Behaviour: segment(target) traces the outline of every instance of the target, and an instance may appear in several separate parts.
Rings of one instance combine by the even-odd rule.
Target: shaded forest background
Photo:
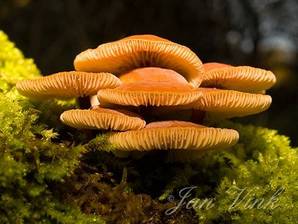
[[[217,61],[237,65],[249,65],[273,70],[277,77],[278,83],[269,93],[273,98],[273,103],[270,110],[262,114],[246,118],[244,122],[252,122],[259,125],[277,129],[283,134],[290,136],[293,144],[297,146],[298,142],[297,128],[298,124],[298,62],[297,58],[298,42],[298,0],[188,0],[184,1],[178,0],[149,0],[145,1],[137,0],[63,0],[0,0],[0,26],[26,55],[33,58],[44,75],[60,71],[73,69],[73,60],[76,54],[87,48],[93,48],[102,43],[118,39],[129,35],[150,33],[158,35],[179,43],[186,45],[196,52],[203,62]]]

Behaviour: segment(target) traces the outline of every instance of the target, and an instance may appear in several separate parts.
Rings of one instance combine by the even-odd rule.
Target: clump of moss
[[[222,124],[226,127],[234,128],[239,131],[241,137],[239,143],[232,148],[231,151],[224,151],[209,155],[202,159],[199,169],[205,170],[199,174],[204,179],[206,183],[210,182],[213,187],[208,189],[205,184],[197,185],[196,198],[201,201],[207,198],[212,198],[214,202],[214,206],[209,209],[197,207],[196,211],[202,223],[215,223],[219,222],[224,223],[295,223],[298,218],[298,175],[297,171],[298,165],[298,156],[297,149],[290,148],[290,143],[288,138],[284,136],[278,135],[277,131],[250,125],[242,125],[227,122]]]
[[[15,47],[13,43],[9,41],[7,36],[0,29],[0,47],[1,45],[0,52],[0,90],[5,91],[11,90],[11,89],[16,83],[19,80],[27,78],[33,78],[39,75],[39,71],[34,63],[32,59],[25,59],[21,51]]]
[[[236,129],[240,132],[240,142],[229,150],[208,152],[194,161],[171,161],[167,152],[151,152],[141,156],[119,158],[109,151],[115,149],[106,142],[105,134],[79,131],[63,126],[58,119],[60,112],[76,105],[75,101],[64,103],[59,101],[31,102],[17,93],[14,87],[16,80],[38,76],[39,72],[32,60],[25,59],[20,51],[16,49],[3,32],[0,32],[0,193],[0,223],[157,223],[209,223],[294,223],[298,218],[298,195],[297,150],[290,147],[288,139],[275,131],[264,128],[225,122],[216,125]],[[255,202],[259,202],[263,199],[269,201],[273,194],[280,191],[275,201],[270,204],[278,207],[257,208]],[[244,199],[241,203],[233,204],[242,188],[245,193],[239,196],[239,200]],[[184,200],[185,189],[192,189]]]
[[[80,211],[77,207],[70,206],[62,203],[53,196],[52,192],[48,188],[49,184],[62,182],[65,177],[71,175],[74,169],[78,166],[80,157],[85,150],[83,146],[74,146],[65,142],[54,143],[53,141],[58,135],[50,129],[48,129],[42,124],[37,122],[38,114],[31,103],[19,95],[14,88],[14,84],[18,79],[34,77],[40,75],[32,60],[25,59],[20,51],[9,41],[4,33],[0,31],[0,118],[1,122],[0,133],[0,223],[97,223],[101,222],[101,217],[90,215],[86,215]]]
[[[127,181],[125,177],[119,182],[113,173],[95,166],[91,166],[86,164],[83,164],[72,177],[66,179],[66,181],[63,187],[59,189],[59,193],[68,204],[77,204],[85,214],[97,214],[101,216],[109,223],[117,224],[128,223],[132,224],[145,223],[165,224],[176,223],[184,224],[183,223],[193,224],[197,223],[197,219],[195,215],[194,211],[183,209],[172,216],[167,216],[164,212],[175,204],[169,202],[163,203],[151,197],[151,195],[143,193],[135,193]]]

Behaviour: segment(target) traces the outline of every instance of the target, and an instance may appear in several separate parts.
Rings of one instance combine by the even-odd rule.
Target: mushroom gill
[[[16,86],[17,90],[23,95],[32,98],[38,99],[53,98],[53,97],[60,98],[82,97],[87,96],[96,95],[97,91],[102,88],[114,88],[120,85],[120,80],[115,76],[109,73],[90,73],[84,72],[71,71],[67,72],[61,72],[51,75],[31,80],[27,80],[19,81]]]
[[[166,68],[174,70],[185,77],[187,80],[195,86],[199,86],[200,84],[203,72],[203,68],[202,63],[195,53],[188,48],[184,46],[153,35],[135,35],[116,41],[100,45],[94,49],[89,49],[77,55],[74,61],[75,69],[79,71],[94,72],[110,72],[116,75],[122,74],[134,69],[142,67],[157,67]]]
[[[240,117],[259,113],[268,109],[272,101],[271,97],[269,95],[265,95],[265,91],[273,85],[276,80],[274,75],[272,72],[262,69],[246,66],[233,66],[220,63],[205,63],[204,66],[205,71],[203,80],[199,89],[202,93],[202,97],[195,102],[187,106],[196,110],[205,111],[207,116],[212,115],[211,117],[224,118]]]
[[[180,116],[187,115],[187,112],[192,110],[191,115],[188,115],[189,119],[195,118],[196,122],[202,122],[206,118],[227,119],[225,118],[241,117],[255,114],[260,113],[266,110],[270,107],[272,100],[271,96],[262,94],[250,93],[241,92],[233,90],[227,90],[212,88],[198,88],[198,89],[202,95],[199,99],[194,102],[185,105],[171,106],[164,106],[152,109],[151,110],[151,114],[156,116],[162,118],[175,115]]]
[[[261,91],[266,90],[272,87],[276,81],[274,74],[270,71],[264,70],[265,69],[256,68],[248,66],[233,66],[220,63],[204,63],[203,66],[205,71],[203,81],[202,79],[201,87],[212,87],[228,89],[241,91],[248,92],[257,92]]]
[[[199,88],[203,95],[200,99],[190,106],[194,109],[204,111],[217,116],[218,117],[223,118],[240,117],[254,114],[262,112],[268,109],[272,101],[271,97],[268,95],[247,93],[231,90],[227,90],[204,88]]]
[[[140,116],[131,112],[122,110],[114,110],[103,108],[97,108],[89,110],[76,109],[63,112],[60,117],[61,121],[69,126],[76,128],[83,129],[93,129],[112,130],[123,131],[144,128],[146,123]]]
[[[114,133],[109,136],[109,140],[118,150],[137,150],[141,151],[156,150],[166,150],[170,149],[189,150],[203,150],[215,148],[223,148],[234,145],[238,141],[239,135],[237,131],[229,129],[211,128],[189,122],[181,121],[162,121],[160,122],[154,122],[147,124],[144,129],[128,131],[120,133]]]
[[[151,67],[141,68],[133,70],[120,76],[121,85],[112,89],[103,89],[98,92],[99,101],[103,101],[114,104],[132,106],[162,106],[183,105],[191,103],[199,99],[202,93],[189,84],[185,78],[173,70]]]

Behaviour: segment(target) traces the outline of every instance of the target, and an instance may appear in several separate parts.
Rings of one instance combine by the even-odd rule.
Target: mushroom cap
[[[149,34],[141,34],[137,35],[134,35],[122,38],[121,40],[134,40],[138,39],[152,41],[162,41],[166,42],[173,43],[173,42],[169,40],[155,35]]]
[[[211,112],[215,115],[219,115],[219,117],[231,118],[232,117],[240,117],[253,114],[259,113],[268,109],[272,101],[271,97],[268,95],[248,93],[240,92],[232,90],[225,90],[206,88],[199,88],[202,92],[203,96],[199,100],[192,104],[192,108],[204,111]]]
[[[144,128],[146,123],[143,119],[136,114],[127,111],[121,110],[115,111],[117,110],[108,109],[97,107],[97,108],[89,110],[75,109],[66,111],[61,114],[60,118],[63,123],[70,126],[75,128],[86,129],[96,129],[113,130],[122,131],[138,129]]]
[[[248,66],[234,66],[218,63],[205,63],[203,66],[205,71],[203,80],[202,81],[201,86],[217,87],[221,87],[225,89],[229,89],[250,92],[255,92],[259,91],[266,90],[273,86],[276,81],[275,75],[271,71],[263,70],[265,69],[256,68]]]
[[[41,99],[55,97],[60,98],[83,97],[83,96],[96,95],[98,90],[102,88],[114,88],[120,85],[120,80],[115,76],[109,73],[90,73],[84,72],[71,71],[67,72],[62,72],[32,80],[24,80],[17,83],[16,87],[19,92],[23,95],[32,98]]]
[[[202,63],[195,53],[185,46],[167,40],[153,35],[135,35],[116,41],[100,45],[94,49],[89,49],[77,55],[74,61],[75,69],[80,71],[97,72],[110,72],[117,75],[127,72],[136,68],[145,67],[159,67],[172,69],[184,76],[190,82],[195,86],[199,86],[200,84],[203,73],[203,68]]]
[[[148,67],[146,68],[142,68],[136,69],[120,76],[122,83],[119,87],[112,89],[105,89],[99,90],[98,95],[100,101],[102,101],[120,105],[125,105],[138,106],[142,105],[149,106],[181,105],[188,104],[197,100],[198,100],[201,95],[200,91],[199,91],[188,83],[184,77],[172,70],[153,67]]]
[[[151,150],[166,150],[170,149],[187,150],[203,150],[220,147],[227,147],[233,145],[238,141],[239,135],[237,131],[230,129],[211,128],[189,122],[181,121],[163,121],[161,122],[153,122],[148,124],[144,129],[128,131],[120,133],[114,133],[110,135],[109,140],[118,150],[125,150],[129,151],[134,150],[146,151]]]

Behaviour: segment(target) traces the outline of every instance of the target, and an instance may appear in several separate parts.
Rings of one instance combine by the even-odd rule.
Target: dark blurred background
[[[277,129],[282,133],[291,137],[292,145],[298,145],[297,131],[298,119],[298,62],[297,58],[298,42],[298,0],[162,0],[63,0],[0,0],[0,26],[26,55],[34,59],[44,75],[55,72],[73,69],[72,64],[75,55],[86,48],[95,47],[102,43],[118,39],[129,35],[150,33],[158,35],[188,46],[197,53],[203,62],[216,61],[237,65],[249,65],[273,70],[277,77],[278,82],[274,88],[269,91],[273,98],[273,103],[269,111],[262,114],[243,119],[242,122],[252,122],[259,125]]]

